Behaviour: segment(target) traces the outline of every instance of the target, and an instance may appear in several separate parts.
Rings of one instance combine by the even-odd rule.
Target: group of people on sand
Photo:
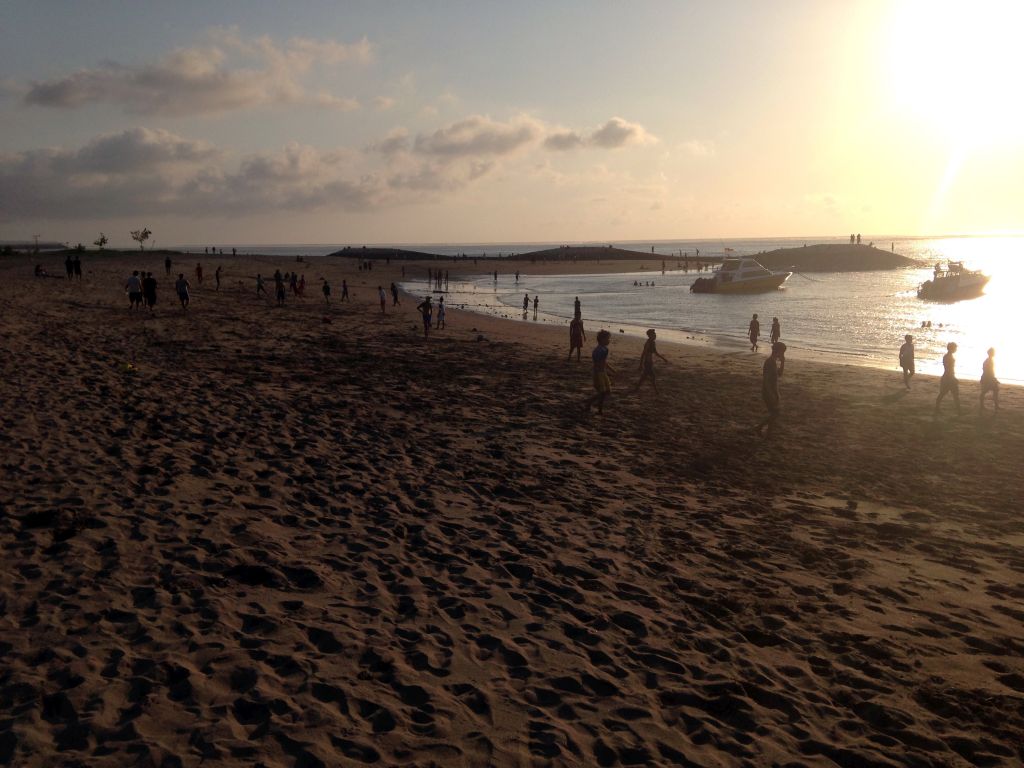
[[[434,321],[434,307],[431,296],[428,296],[415,308],[420,312],[423,325],[424,339],[428,338]],[[446,310],[444,302],[444,296],[440,297],[436,306],[437,313],[435,330],[441,330],[446,328]]]
[[[754,313],[748,327],[748,335],[751,345],[751,351],[757,352],[759,348],[760,324],[757,313]],[[769,341],[773,345],[779,341],[781,337],[781,325],[778,318],[774,317],[771,325]]]
[[[942,359],[943,371],[939,384],[939,392],[936,398],[934,412],[938,415],[941,402],[947,395],[951,395],[958,414],[962,413],[959,396],[959,385],[955,371],[955,357],[958,347],[955,342],[950,342]],[[980,380],[979,411],[984,411],[986,394],[991,393],[995,411],[999,410],[999,390],[1000,384],[995,374],[995,348],[989,348],[985,359],[982,364],[982,372]],[[899,351],[899,364],[902,370],[904,384],[907,390],[911,390],[910,381],[915,373],[915,353],[912,334],[907,334]]]

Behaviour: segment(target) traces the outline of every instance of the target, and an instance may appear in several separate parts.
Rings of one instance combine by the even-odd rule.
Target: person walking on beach
[[[786,344],[777,341],[772,347],[772,352],[763,365],[762,388],[762,397],[768,412],[767,417],[758,425],[757,430],[760,435],[767,426],[767,436],[773,434],[779,418],[781,409],[781,401],[779,387],[779,380],[782,376],[784,371]]]
[[[292,292],[293,296],[298,296],[298,277],[297,273],[293,272],[290,277],[289,287]]]
[[[528,312],[529,306],[529,297],[528,293],[525,293],[523,301],[523,308],[524,316]]]
[[[303,297],[306,283],[305,278],[303,273],[300,277],[297,288],[299,297]]]
[[[152,272],[147,272],[141,283],[143,299],[145,304],[151,312],[154,310],[157,296],[157,281]]]
[[[166,276],[170,277],[172,266],[172,261],[169,255],[165,257],[164,263]]]
[[[955,355],[958,345],[954,342],[949,342],[947,346],[947,353],[942,357],[943,369],[943,374],[940,380],[940,388],[935,405],[935,414],[938,415],[940,403],[948,392],[952,396],[959,416],[961,409],[959,398],[959,386],[955,374]]]
[[[995,348],[989,348],[987,352],[987,357],[983,363],[982,373],[980,384],[979,411],[985,410],[984,403],[986,393],[991,391],[995,411],[999,411],[999,402],[998,398],[999,390],[999,381],[996,379],[994,365]]]
[[[633,390],[638,391],[643,383],[649,379],[652,383],[655,393],[658,394],[655,375],[653,359],[656,356],[664,362],[668,362],[656,349],[656,333],[655,329],[649,329],[646,333],[648,338],[645,344],[641,355],[639,367],[642,373],[640,378]]]
[[[66,274],[69,280],[73,278],[74,272],[74,268],[72,258],[70,252],[66,257],[64,264],[65,264]]]
[[[751,343],[751,351],[758,351],[758,341],[760,333],[760,325],[758,319],[758,315],[755,313],[752,318],[748,327],[748,336]]]
[[[538,313],[539,303],[539,294],[534,296],[533,304],[534,316],[535,321]]]
[[[433,309],[430,296],[427,296],[416,308],[421,314],[423,324],[424,338],[427,339],[431,328],[432,320],[432,313]]]
[[[392,306],[396,306],[400,305],[398,291],[396,284],[392,281],[390,288],[391,293],[393,302]]]
[[[77,254],[72,262],[74,276],[80,281],[82,277],[82,263],[80,258]]]
[[[138,270],[135,270],[127,279],[125,285],[125,289],[128,295],[130,305],[130,309],[137,309],[141,307],[142,301],[142,288]]]
[[[258,272],[256,279],[256,295],[259,296],[262,294],[267,295],[264,281],[261,274]]]
[[[899,352],[899,363],[903,373],[903,379],[906,389],[910,391],[910,379],[915,373],[915,353],[912,335],[906,334],[904,345],[901,345]]]
[[[221,282],[221,278],[222,268],[219,264],[215,271],[215,290],[219,292]]]
[[[279,271],[275,273],[275,293],[277,306],[283,306],[285,301],[286,294],[285,282]]]
[[[330,300],[331,288],[328,280],[324,279],[322,290],[325,299],[325,303],[329,304]]]
[[[773,344],[781,339],[781,327],[779,319],[777,317],[773,317],[770,333],[770,343]]]
[[[599,415],[603,413],[603,404],[611,389],[610,375],[614,370],[608,361],[609,356],[610,332],[606,330],[600,330],[597,335],[597,345],[592,353],[593,369],[593,385],[596,392],[585,402],[585,411],[589,413],[591,407],[596,404]]]
[[[574,318],[581,318],[581,303],[578,296],[574,300]]]
[[[342,284],[342,291],[340,301],[350,301],[348,288],[346,279],[343,279]]]
[[[197,263],[195,270],[196,280],[197,278],[197,283],[201,285],[203,281],[203,269],[201,264]]]
[[[185,278],[183,273],[179,273],[175,286],[178,297],[183,309],[187,309],[190,302],[189,290],[191,286],[188,280]]]
[[[443,295],[439,300],[437,312],[437,318],[436,329],[438,330],[446,328],[446,310]]]
[[[571,362],[571,357],[574,350],[577,352],[577,362],[581,361],[581,353],[583,344],[586,338],[583,322],[581,316],[576,315],[570,323],[569,330],[569,334],[570,348],[568,358]]]
[[[378,290],[379,300],[380,305],[382,314],[386,314],[386,295],[384,290],[382,286],[378,286]]]

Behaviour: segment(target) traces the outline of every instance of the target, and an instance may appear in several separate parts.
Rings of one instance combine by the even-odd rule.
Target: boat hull
[[[989,280],[988,276],[976,277],[972,276],[971,280],[961,280],[953,282],[951,278],[943,278],[938,281],[930,280],[922,284],[918,289],[918,298],[931,301],[950,302],[974,298],[981,296]]]
[[[691,291],[697,293],[736,294],[760,293],[776,290],[782,286],[792,273],[786,272],[756,278],[725,282],[715,278],[699,278],[691,287]]]

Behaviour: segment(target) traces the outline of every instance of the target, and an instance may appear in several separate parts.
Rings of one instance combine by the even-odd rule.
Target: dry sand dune
[[[905,396],[894,374],[789,361],[783,383],[785,419],[777,437],[757,439],[760,356],[664,347],[663,395],[622,393],[633,377],[639,341],[613,338],[612,359],[622,371],[604,417],[581,415],[590,367],[564,361],[564,333],[449,311],[449,328],[424,343],[408,296],[398,312],[380,315],[374,288],[393,279],[386,270],[362,273],[339,261],[305,265],[308,296],[278,309],[253,295],[252,275],[273,272],[273,261],[225,260],[225,288],[215,294],[209,275],[187,314],[176,309],[164,271],[157,314],[129,313],[118,283],[139,258],[90,262],[83,283],[31,278],[27,260],[0,263],[0,396],[0,545],[0,764],[23,766],[457,766],[598,765],[777,766],[1020,765],[1024,755],[1024,525],[1020,518],[1024,397],[1007,391],[999,418],[930,417],[936,382],[920,377]],[[353,284],[353,302],[324,307],[316,276]],[[963,382],[964,405],[973,405],[977,385]]]

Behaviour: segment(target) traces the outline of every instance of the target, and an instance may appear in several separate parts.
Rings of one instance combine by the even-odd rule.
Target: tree
[[[95,245],[101,250],[103,250],[104,246],[108,243],[108,239],[105,234],[101,232],[98,238],[94,241],[94,245]]]
[[[152,233],[147,227],[143,229],[130,232],[131,238],[140,244],[140,250],[144,250],[144,244],[146,240],[148,240]]]

